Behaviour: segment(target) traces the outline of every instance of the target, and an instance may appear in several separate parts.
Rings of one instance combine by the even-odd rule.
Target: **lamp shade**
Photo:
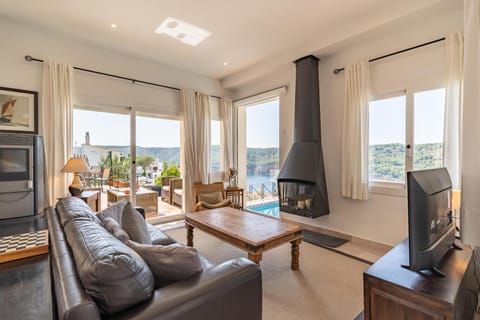
[[[68,172],[81,173],[90,171],[90,169],[86,161],[83,157],[71,157],[65,165],[61,171],[62,172]]]

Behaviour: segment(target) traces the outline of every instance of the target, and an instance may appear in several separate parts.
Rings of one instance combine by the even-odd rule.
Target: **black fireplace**
[[[294,134],[294,142],[280,171],[278,177],[279,203],[281,211],[314,218],[329,213],[329,208],[323,156],[321,143],[320,128],[319,86],[318,75],[318,57],[308,56],[295,61],[296,69],[295,111]]]

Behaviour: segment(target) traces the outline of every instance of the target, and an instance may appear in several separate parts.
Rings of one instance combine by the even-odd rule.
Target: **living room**
[[[0,32],[2,38],[0,87],[36,91],[42,100],[42,63],[24,61],[25,55],[130,78],[157,83],[176,88],[190,88],[209,95],[236,100],[281,88],[273,93],[279,97],[279,156],[281,165],[287,157],[294,138],[295,86],[295,65],[291,62],[311,54],[320,58],[319,66],[321,135],[330,213],[315,219],[282,214],[283,218],[296,223],[362,240],[369,244],[393,248],[408,236],[408,209],[405,190],[378,187],[371,189],[367,201],[353,200],[342,196],[342,159],[345,74],[334,74],[333,70],[366,59],[370,59],[445,37],[449,34],[464,31],[464,10],[462,1],[433,1],[394,3],[387,1],[372,1],[370,10],[345,3],[345,15],[335,16],[338,21],[319,13],[317,20],[325,19],[325,23],[312,24],[315,19],[308,20],[316,30],[311,37],[294,46],[286,45],[279,51],[242,60],[242,47],[233,40],[225,44],[225,56],[220,61],[189,59],[190,55],[208,56],[208,41],[186,54],[186,45],[162,35],[162,41],[172,41],[171,46],[150,51],[145,39],[129,34],[130,24],[141,24],[140,18],[129,20],[128,12],[137,13],[134,4],[125,4],[123,15],[111,9],[97,13],[94,20],[78,13],[56,18],[71,23],[64,31],[48,19],[48,8],[36,17],[32,3],[23,5],[8,1],[0,12]],[[304,290],[314,283],[320,287],[326,275],[319,272],[318,279],[313,270],[331,260],[338,264],[323,271],[333,273],[340,263],[353,268],[350,277],[337,274],[338,288],[333,281],[328,283],[341,301],[343,296],[351,305],[348,311],[341,313],[341,304],[328,300],[328,311],[320,315],[322,319],[352,319],[363,310],[362,272],[368,268],[368,264],[337,257],[335,253],[302,243],[299,266],[306,278],[292,275],[287,261],[288,247],[266,254],[261,263],[264,284],[263,319],[316,318],[315,299],[326,299],[328,295],[318,298],[316,289],[309,299],[304,291],[294,291],[308,301],[302,303],[305,313],[295,309],[295,303],[287,302],[287,288],[274,279],[282,278],[292,287],[304,285]],[[76,70],[73,75],[73,106],[100,107],[107,111],[132,108],[139,113],[153,113],[168,119],[180,119],[182,115],[181,99],[178,91],[115,79]],[[429,45],[371,63],[370,85],[373,93],[379,97],[405,89],[429,90],[443,86],[446,69],[444,41]],[[207,257],[218,263],[245,254],[199,233],[195,245],[202,254],[202,246],[210,248]],[[183,228],[166,232],[178,241],[185,242],[186,232]],[[224,23],[236,19],[228,8],[218,8]],[[179,18],[195,24],[206,19],[195,20],[196,11],[192,10]],[[288,20],[283,5],[276,9],[280,20]],[[83,12],[82,4],[71,4],[71,11]],[[178,4],[165,17],[181,11],[182,5]],[[268,36],[264,36],[263,51],[268,52]],[[272,262],[284,261],[280,271]],[[172,60],[161,60],[161,51]],[[95,36],[101,23],[105,29]],[[43,107],[40,102],[38,113],[42,117]],[[210,98],[211,104],[218,104],[218,99]],[[307,260],[303,271],[302,258]],[[269,11],[262,6],[264,16]],[[151,2],[150,10],[157,9]],[[239,149],[232,152],[238,157]],[[295,15],[303,10],[296,8]]]

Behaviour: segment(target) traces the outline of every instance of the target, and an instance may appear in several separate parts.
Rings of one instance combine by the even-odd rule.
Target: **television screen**
[[[448,172],[446,168],[432,169],[407,172],[408,202],[409,248],[410,268],[416,270],[430,269],[434,271],[436,266],[454,243],[455,238],[454,234],[455,230],[452,220],[451,198],[452,192],[452,184]]]
[[[0,148],[0,181],[21,180],[28,180],[29,176],[29,149],[25,148]]]

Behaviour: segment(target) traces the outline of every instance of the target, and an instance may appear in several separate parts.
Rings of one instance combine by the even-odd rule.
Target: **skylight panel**
[[[182,42],[192,46],[196,46],[210,36],[211,32],[198,27],[175,18],[167,17],[162,23],[154,32],[160,34],[165,34]]]

